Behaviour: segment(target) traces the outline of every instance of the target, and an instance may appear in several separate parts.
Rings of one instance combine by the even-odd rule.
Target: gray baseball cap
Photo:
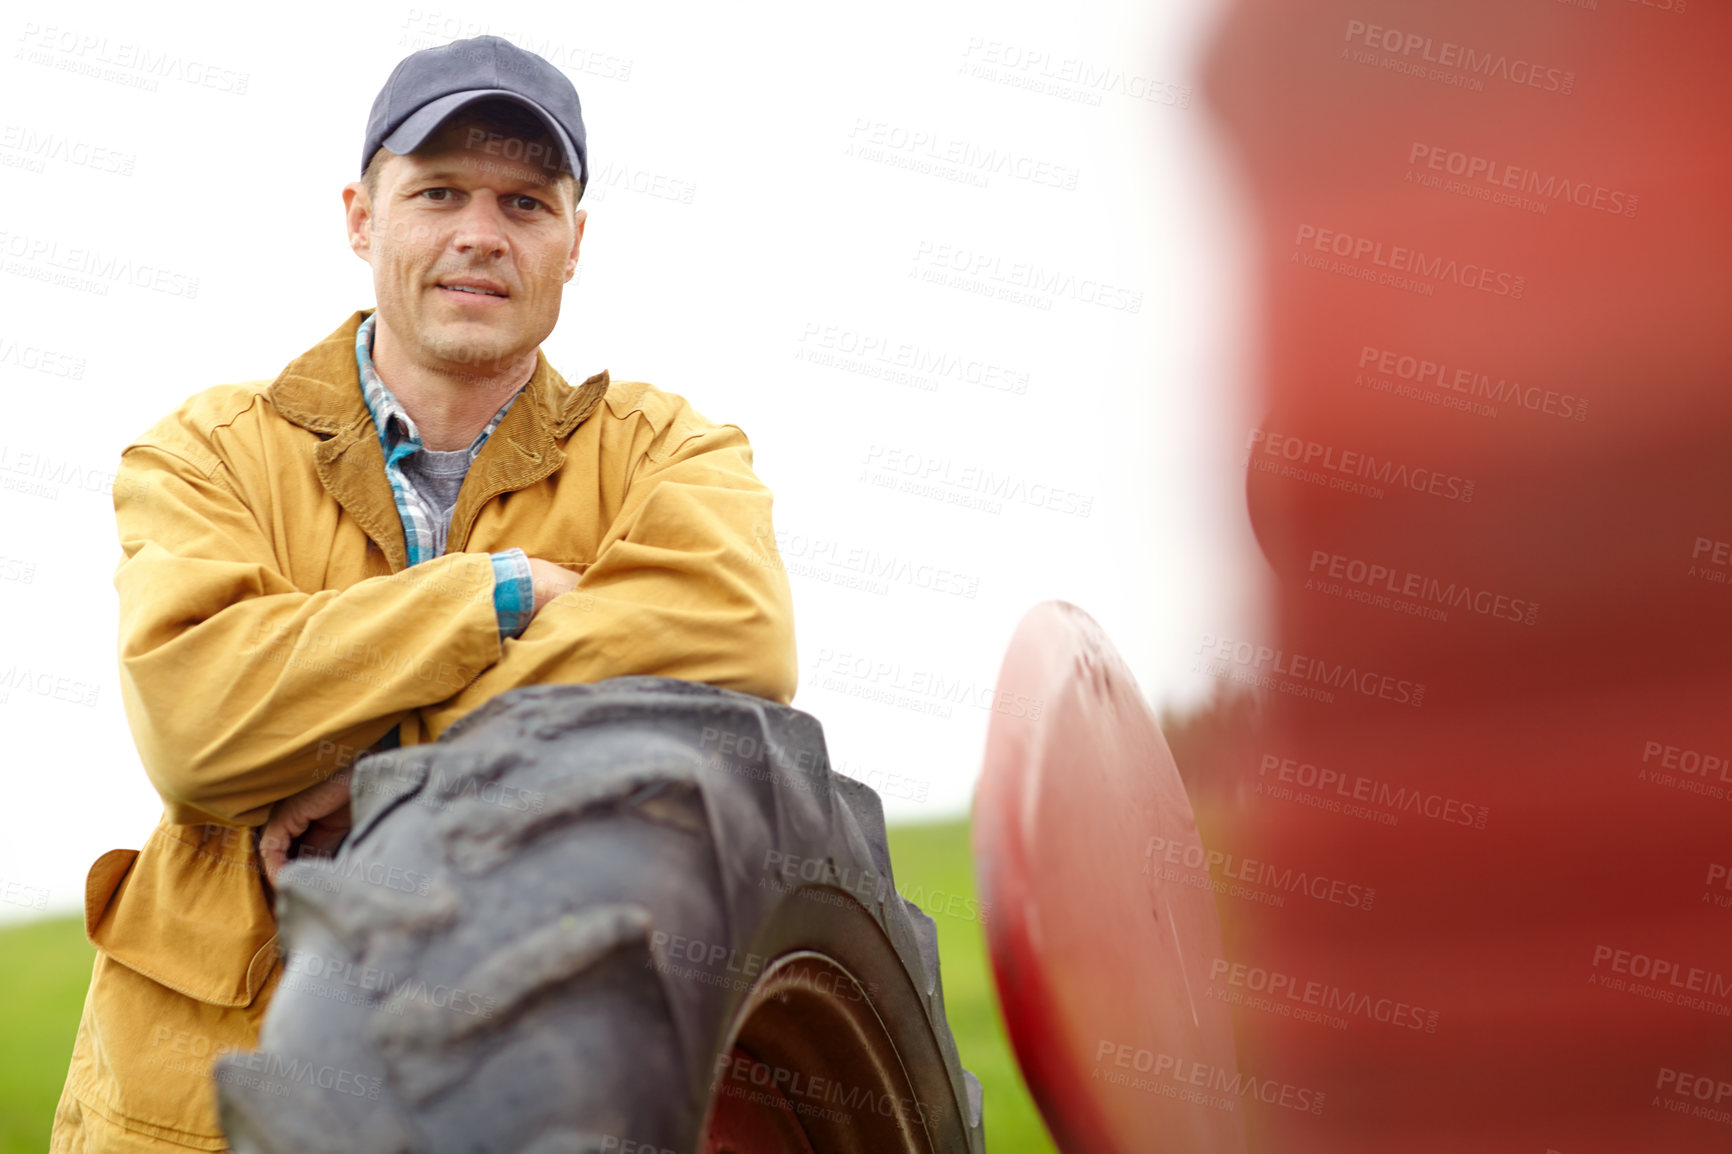
[[[537,114],[559,146],[561,156],[541,158],[544,166],[574,172],[581,186],[587,183],[586,137],[578,96],[569,78],[550,62],[499,37],[487,34],[412,53],[398,64],[376,98],[370,111],[361,161],[362,173],[380,146],[399,156],[413,151],[452,114],[476,101],[505,98]]]

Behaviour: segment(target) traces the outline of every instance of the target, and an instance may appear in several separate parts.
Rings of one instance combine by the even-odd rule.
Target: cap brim
[[[445,95],[423,105],[381,141],[381,145],[394,154],[403,155],[414,151],[450,116],[469,105],[483,100],[504,99],[528,109],[538,117],[561,149],[557,164],[549,165],[579,176],[576,150],[567,133],[554,117],[538,104],[514,92],[497,89],[477,89]]]

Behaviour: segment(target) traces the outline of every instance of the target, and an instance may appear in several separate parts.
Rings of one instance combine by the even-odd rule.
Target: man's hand
[[[283,799],[275,804],[259,838],[258,849],[268,879],[274,885],[281,870],[288,863],[291,846],[298,838],[301,853],[316,856],[330,856],[348,832],[352,823],[350,804],[350,770],[344,769],[306,790]]]
[[[579,575],[559,565],[537,558],[529,558],[534,594],[533,615],[538,614],[548,601],[575,588],[579,580]]]

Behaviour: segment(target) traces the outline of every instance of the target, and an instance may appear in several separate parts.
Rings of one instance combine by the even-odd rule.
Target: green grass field
[[[1021,1079],[998,1016],[982,925],[977,918],[967,824],[959,822],[891,828],[892,862],[899,891],[936,915],[946,1007],[964,1064],[976,1074],[983,1086],[988,1147],[994,1154],[1033,1154],[1055,1150]],[[0,1074],[0,1154],[41,1154],[46,1148],[52,1114],[64,1078],[93,958],[80,918],[47,919],[0,931]]]
[[[1034,1154],[1056,1150],[1024,1085],[999,1016],[982,922],[963,916],[950,916],[940,910],[974,910],[975,888],[967,822],[891,827],[888,833],[897,890],[935,915],[945,1006],[963,1064],[979,1079],[983,1092],[987,1149],[994,1154]]]
[[[40,1154],[47,1149],[49,1128],[66,1072],[94,958],[94,948],[87,942],[80,916],[40,920],[0,931],[0,1024],[0,1150],[7,1154]]]

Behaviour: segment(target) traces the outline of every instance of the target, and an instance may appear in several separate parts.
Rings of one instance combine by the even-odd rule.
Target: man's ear
[[[574,241],[568,257],[565,281],[569,282],[575,274],[576,267],[587,218],[587,210],[578,207],[575,212],[575,230]]]
[[[370,264],[370,236],[372,211],[369,197],[364,183],[357,181],[344,186],[342,193],[345,210],[345,221],[349,244],[358,257]]]

